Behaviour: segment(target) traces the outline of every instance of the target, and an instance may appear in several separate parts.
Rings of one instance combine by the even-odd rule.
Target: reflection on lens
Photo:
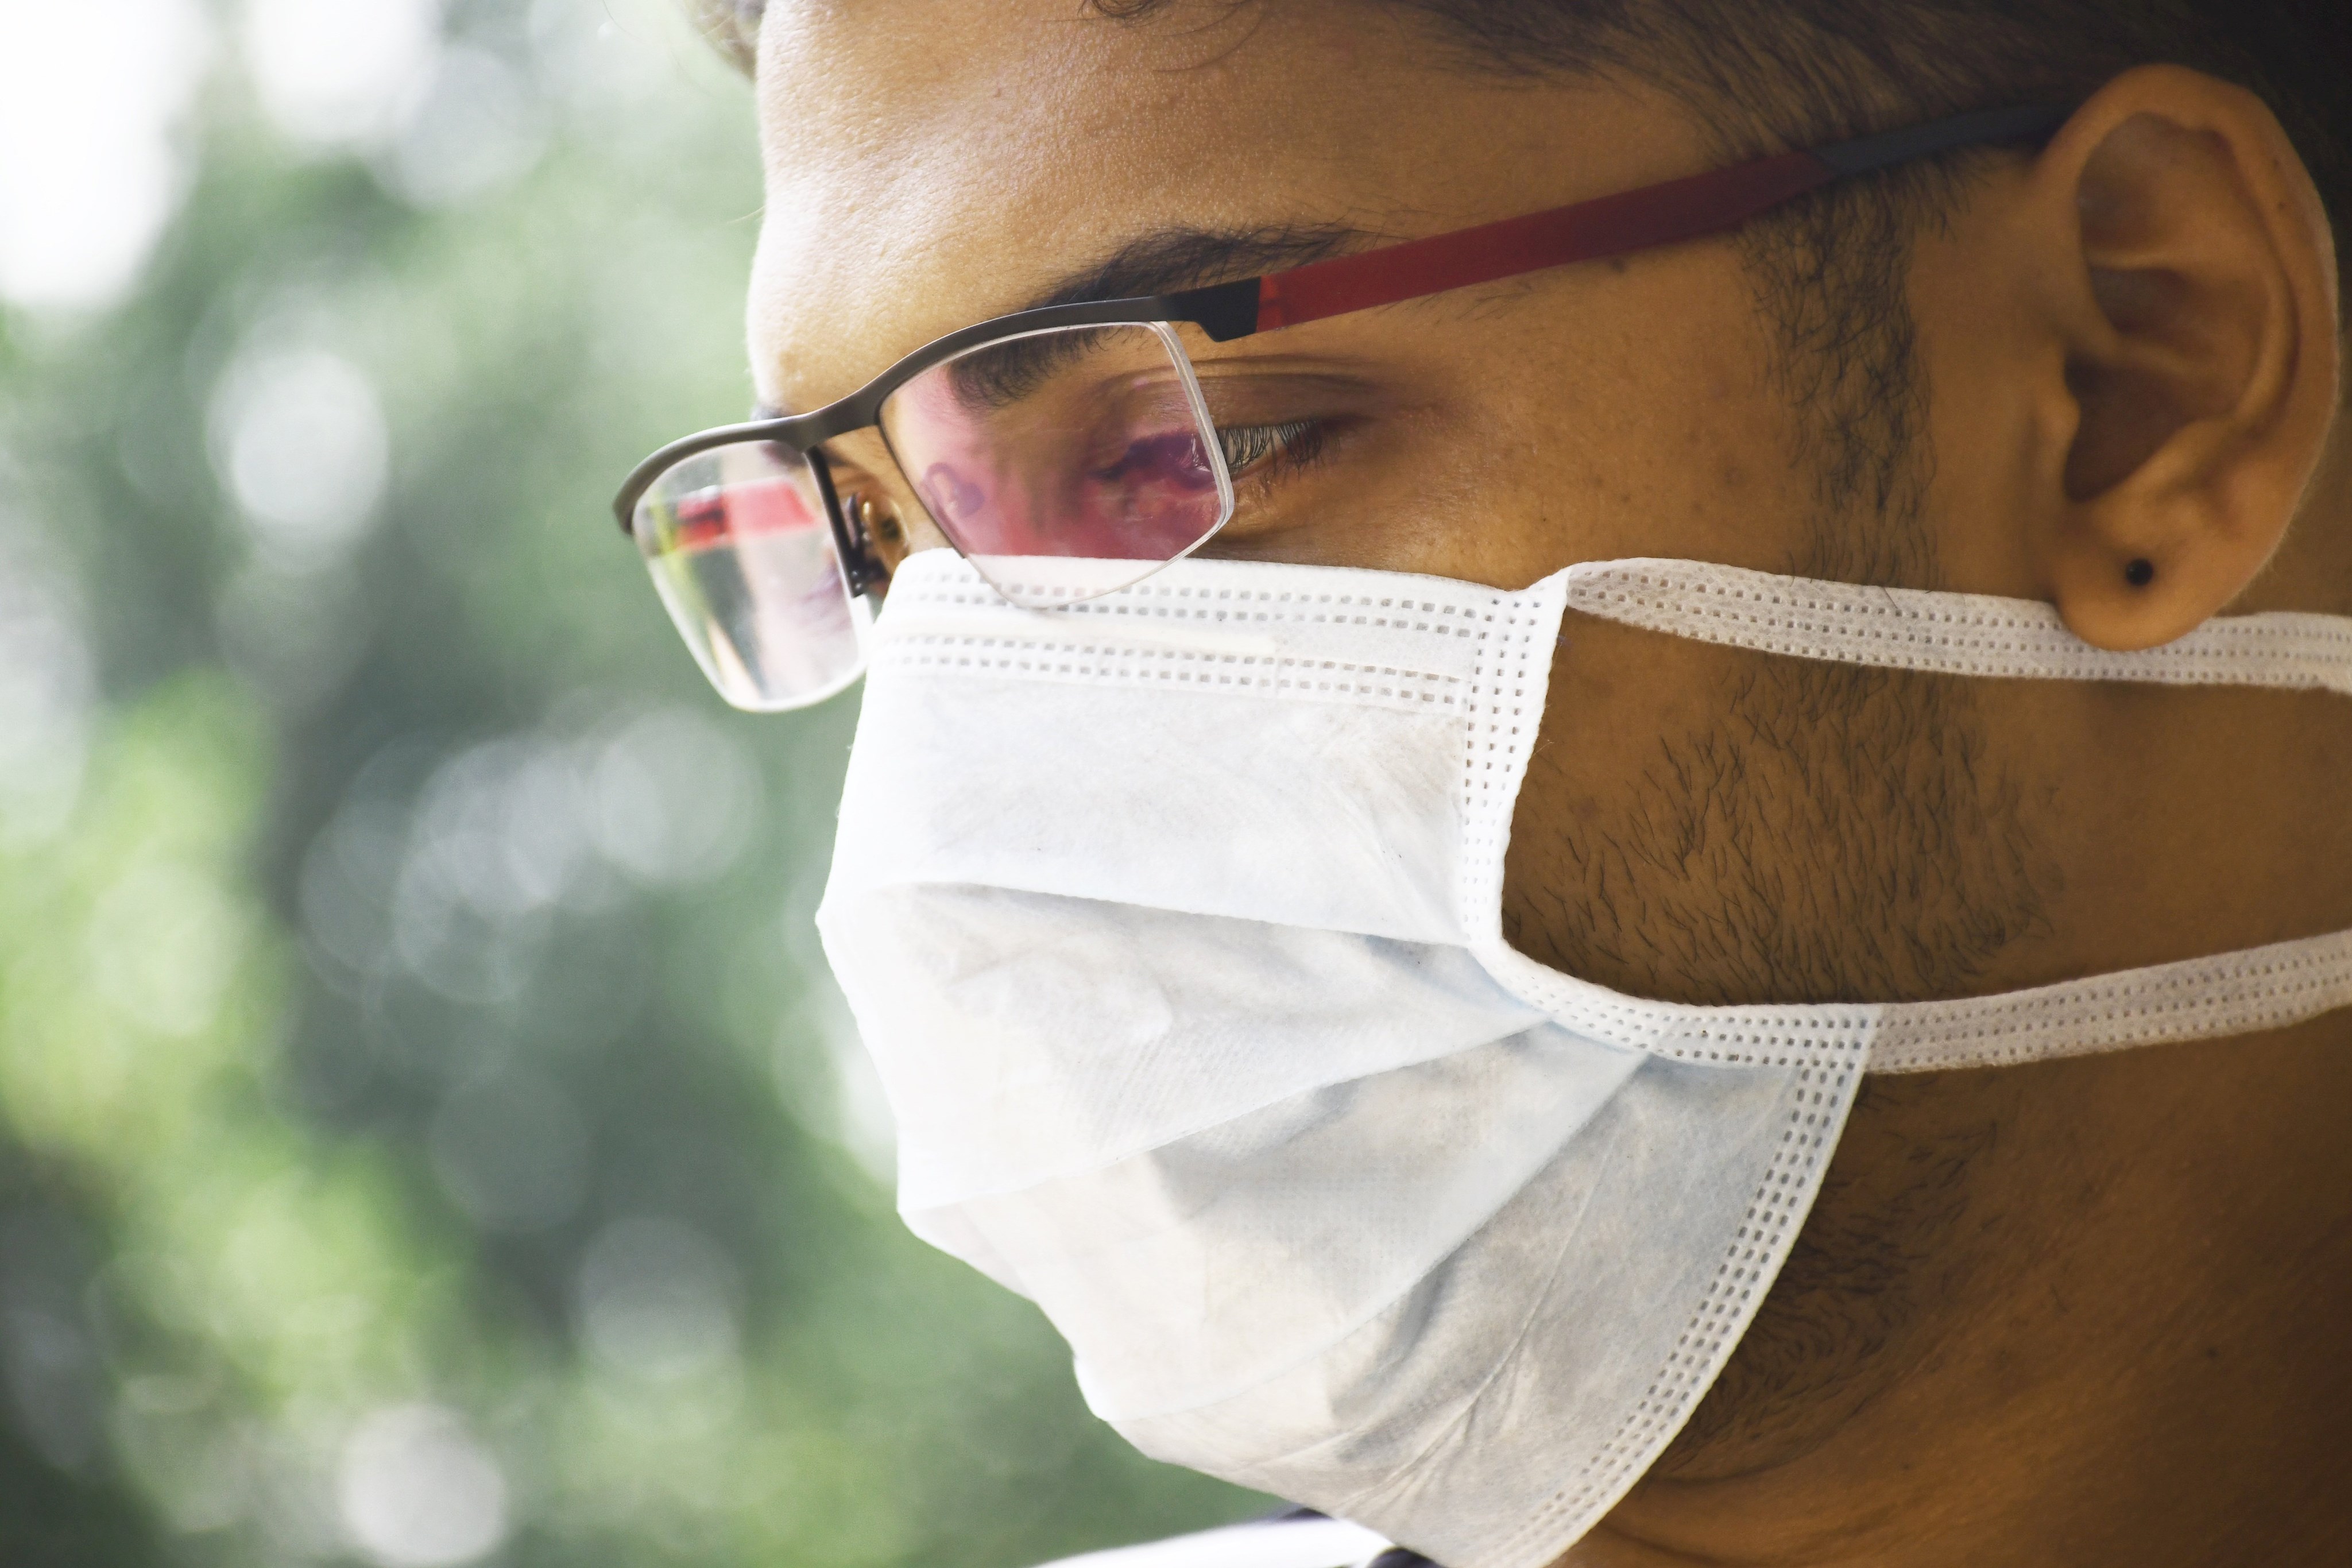
[[[928,370],[894,392],[882,410],[883,433],[940,529],[1009,600],[1040,605],[1072,602],[1131,584],[1198,546],[1223,526],[1233,509],[1231,485],[1192,373],[1170,329],[1140,325],[1049,330],[987,345]]]
[[[706,674],[731,705],[759,712],[794,708],[821,700],[847,685],[861,671],[867,606],[849,592],[820,494],[799,457],[760,443],[724,446],[683,461],[663,474],[635,510],[634,532],[664,603]]]

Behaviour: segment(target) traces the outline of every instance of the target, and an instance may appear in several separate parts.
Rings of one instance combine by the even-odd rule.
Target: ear
[[[2073,422],[2048,510],[2033,528],[2040,573],[2069,626],[2088,643],[2129,650],[2171,642],[2212,616],[2247,587],[2281,542],[2325,449],[2337,404],[2339,329],[2335,252],[2326,212],[2296,151],[2266,105],[2252,93],[2184,68],[2151,65],[2121,75],[2083,105],[2042,154],[2029,178],[2036,224],[2055,251],[2044,306],[2063,344],[2063,389],[2051,388],[2052,414]]]

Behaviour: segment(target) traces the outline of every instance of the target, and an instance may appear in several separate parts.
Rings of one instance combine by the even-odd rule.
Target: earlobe
[[[2338,347],[2333,246],[2324,209],[2292,143],[2258,97],[2181,67],[2147,67],[2120,76],[2084,105],[2044,152],[2032,179],[2054,238],[2067,249],[2053,314],[2063,337],[2063,382],[2074,424],[2037,547],[2053,597],[2075,633],[2097,646],[2128,650],[2183,636],[2238,596],[2279,547],[2322,455],[2336,409]]]

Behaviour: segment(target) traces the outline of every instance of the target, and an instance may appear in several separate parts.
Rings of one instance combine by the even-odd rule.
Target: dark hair
[[[2333,218],[2352,214],[2352,97],[2342,85],[2352,64],[2352,6],[2340,0],[1384,0],[1429,19],[1468,63],[1514,73],[1556,71],[1621,75],[1661,85],[1702,118],[1729,157],[1799,146],[1978,108],[2015,102],[2078,100],[2133,65],[2180,64],[2247,88],[2268,102],[2296,145]],[[1096,0],[1099,7],[1150,8],[1161,0]]]
[[[2266,99],[2294,141],[2333,215],[2352,210],[2352,96],[2342,85],[2352,66],[2352,6],[2344,0],[1353,0],[1420,16],[1467,68],[1522,76],[1558,72],[1622,76],[1664,87],[1699,113],[1730,156],[1824,141],[1995,104],[2079,99],[2131,65],[2176,62],[2246,87]],[[751,68],[764,0],[685,0],[701,29],[740,67]],[[1168,8],[1169,0],[1078,0],[1080,9],[1129,22]]]

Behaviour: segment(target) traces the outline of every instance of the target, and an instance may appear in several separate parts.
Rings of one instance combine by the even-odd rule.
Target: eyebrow
[[[1023,306],[1022,309],[1154,296],[1297,267],[1381,242],[1385,236],[1341,225],[1287,224],[1243,231],[1176,226],[1152,231],[1133,239],[1104,261],[1066,276]]]

